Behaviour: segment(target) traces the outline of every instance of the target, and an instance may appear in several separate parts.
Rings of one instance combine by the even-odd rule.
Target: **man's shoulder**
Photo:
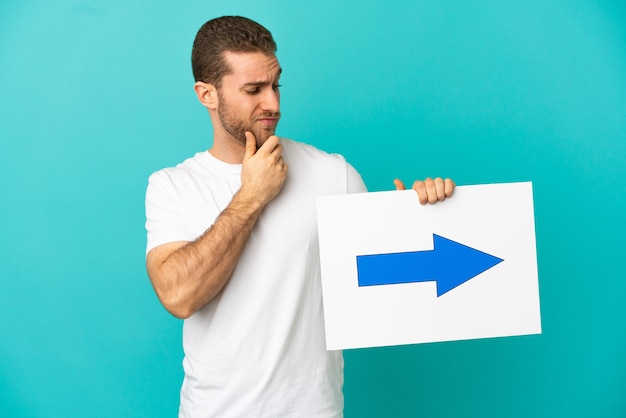
[[[281,138],[281,142],[287,154],[296,158],[308,159],[314,162],[318,162],[323,163],[323,162],[345,164],[346,162],[345,158],[341,155],[336,153],[330,153],[320,149],[313,145],[287,138]]]
[[[284,148],[285,161],[289,166],[289,177],[298,182],[305,182],[313,193],[330,194],[351,192],[350,193],[367,191],[361,177],[351,164],[340,154],[323,151],[312,145],[288,139],[280,138]]]
[[[149,182],[152,183],[158,182],[159,183],[169,183],[174,182],[178,179],[194,176],[194,172],[197,172],[202,165],[203,156],[203,152],[199,152],[194,155],[186,159],[180,163],[174,166],[165,167],[153,172],[149,177]]]

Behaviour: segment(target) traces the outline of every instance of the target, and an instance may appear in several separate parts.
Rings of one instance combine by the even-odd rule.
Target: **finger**
[[[244,161],[245,161],[251,157],[256,153],[257,149],[256,140],[254,135],[252,132],[246,131],[245,134],[246,142],[245,146]]]
[[[280,138],[274,135],[272,135],[259,147],[259,151],[261,151],[264,153],[270,154],[270,153],[274,152],[279,143]],[[282,145],[281,148],[282,150]]]
[[[418,198],[419,201],[421,205],[425,205],[428,201],[428,196],[425,184],[421,181],[415,181],[412,188],[417,192]]]
[[[288,166],[285,162],[283,157],[281,154],[276,161],[276,167],[284,173],[286,174],[288,170]]]
[[[446,178],[444,182],[445,186],[445,194],[448,198],[452,196],[453,194],[454,189],[456,186],[454,182],[451,179],[447,178]]]
[[[433,179],[429,177],[423,181],[426,189],[428,203],[433,204],[437,202],[437,195],[435,183]]]
[[[406,188],[404,184],[401,180],[397,179],[393,179],[395,180],[393,181],[396,188],[396,190],[405,190]]]
[[[437,177],[434,181],[436,193],[437,201],[441,201],[445,200],[446,196],[445,191],[445,184],[444,180],[439,177]]]
[[[278,161],[281,157],[282,159],[282,154],[283,148],[282,144],[277,144],[271,152],[271,155],[274,156],[275,160]]]

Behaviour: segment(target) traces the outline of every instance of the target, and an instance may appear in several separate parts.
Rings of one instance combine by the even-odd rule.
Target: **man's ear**
[[[216,110],[219,103],[218,97],[218,93],[216,87],[212,84],[199,81],[194,84],[194,89],[198,99],[202,105],[206,107],[210,110]]]

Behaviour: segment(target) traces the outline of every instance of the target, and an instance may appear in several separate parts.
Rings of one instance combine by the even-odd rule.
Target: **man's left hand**
[[[417,192],[420,204],[424,205],[428,203],[431,204],[442,201],[452,196],[455,184],[451,179],[447,178],[444,180],[438,177],[434,179],[428,178],[422,181],[418,180],[413,183],[412,189]],[[405,186],[401,180],[395,178],[394,183],[397,190],[406,190]]]

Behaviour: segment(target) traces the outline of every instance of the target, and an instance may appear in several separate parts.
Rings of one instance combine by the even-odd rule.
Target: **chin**
[[[254,134],[257,139],[257,144],[259,147],[265,143],[269,137],[274,135],[275,131],[274,130],[270,131],[266,131],[264,130],[258,134]]]

